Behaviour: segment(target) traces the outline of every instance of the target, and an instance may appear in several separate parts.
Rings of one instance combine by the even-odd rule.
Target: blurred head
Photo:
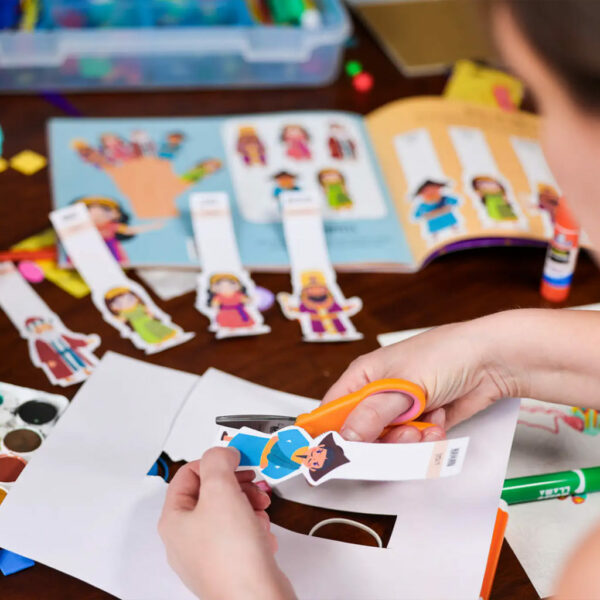
[[[95,226],[100,227],[112,223],[127,223],[129,219],[122,209],[119,203],[112,199],[107,197],[86,196],[76,199],[73,203],[80,204],[84,204],[88,209],[90,216]]]
[[[549,164],[569,203],[596,247],[600,249],[600,208],[597,204],[597,166],[600,155],[600,29],[600,3],[596,0],[488,0],[493,34],[501,55],[511,70],[526,83],[533,95],[543,118],[542,143]]]
[[[210,280],[210,290],[213,294],[218,295],[230,296],[242,290],[242,284],[236,276],[231,274],[219,274],[217,275],[213,275]]]
[[[427,180],[419,187],[414,196],[419,196],[427,202],[438,202],[441,198],[442,194],[441,191],[445,185],[444,183],[434,181],[430,180]]]
[[[121,312],[130,310],[134,308],[139,304],[143,304],[139,297],[132,291],[126,288],[114,288],[106,294],[105,299],[107,307],[112,314],[119,315]]]
[[[344,177],[338,170],[334,169],[323,169],[318,174],[318,180],[320,184],[324,187],[331,184],[340,183],[344,183],[345,181]]]

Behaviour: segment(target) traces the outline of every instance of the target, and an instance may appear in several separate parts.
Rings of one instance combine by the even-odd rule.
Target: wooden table
[[[211,366],[269,387],[312,397],[321,397],[354,357],[377,348],[376,335],[383,332],[434,325],[468,319],[504,309],[542,306],[538,290],[544,255],[543,249],[502,248],[478,250],[441,257],[421,272],[413,275],[347,274],[338,277],[345,294],[363,297],[365,309],[352,320],[365,336],[363,341],[346,344],[316,345],[301,343],[298,323],[286,321],[276,307],[268,312],[267,319],[274,332],[267,336],[216,342],[207,330],[207,321],[194,309],[194,294],[188,294],[168,302],[157,301],[184,329],[198,333],[193,341],[152,357],[146,357],[104,322],[89,298],[77,300],[46,281],[35,288],[73,331],[100,333],[103,343],[98,354],[111,350],[158,364],[200,374]],[[359,24],[355,24],[358,44],[347,52],[348,58],[358,58],[375,78],[374,90],[367,94],[357,94],[344,74],[331,86],[318,89],[223,91],[93,95],[71,95],[67,97],[84,115],[97,117],[132,116],[198,116],[300,109],[340,109],[365,113],[400,97],[441,93],[445,77],[404,79]],[[0,250],[47,227],[51,203],[47,170],[28,177],[11,170],[0,175]],[[6,138],[4,155],[9,157],[28,147],[47,156],[45,129],[48,118],[64,116],[58,109],[37,96],[5,96],[0,99],[0,118]],[[1,600],[70,600],[98,600],[112,597],[75,579],[39,564],[26,571],[0,580]],[[26,346],[6,317],[0,313],[0,380],[54,392],[42,372],[31,365]],[[535,599],[537,595],[509,546],[504,544],[492,596],[495,600],[506,598]],[[597,269],[586,255],[580,259],[570,300],[573,305],[600,301],[600,289]],[[309,511],[276,502],[272,514],[275,521],[302,531],[314,518]],[[290,288],[287,275],[255,274],[256,283],[276,291]],[[332,529],[331,536],[365,543],[369,541]],[[71,398],[77,389],[68,388],[65,393]]]

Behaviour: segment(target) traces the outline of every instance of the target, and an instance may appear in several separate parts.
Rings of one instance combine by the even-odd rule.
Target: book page
[[[544,241],[551,232],[554,201],[558,200],[559,191],[546,163],[539,145],[539,119],[534,115],[518,112],[505,112],[487,107],[433,97],[400,101],[379,109],[366,118],[366,124],[416,262],[422,264],[448,246],[457,247],[518,243],[527,240]]]

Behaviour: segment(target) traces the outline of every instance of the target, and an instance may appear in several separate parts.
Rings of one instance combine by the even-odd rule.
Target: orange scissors
[[[349,415],[358,404],[370,396],[383,393],[400,393],[412,400],[412,405],[385,428],[380,435],[381,437],[395,427],[402,425],[409,425],[421,430],[434,426],[434,424],[415,420],[424,412],[426,405],[426,393],[420,386],[407,380],[390,378],[375,381],[368,384],[359,390],[322,405],[308,413],[301,414],[296,417],[272,415],[233,415],[216,417],[216,423],[221,426],[238,429],[245,426],[269,434],[292,425],[300,427],[314,438],[328,431],[335,431],[339,432]]]

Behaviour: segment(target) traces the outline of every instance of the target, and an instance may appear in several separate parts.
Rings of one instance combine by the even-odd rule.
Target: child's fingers
[[[199,471],[199,461],[193,461],[179,469],[168,487],[163,510],[163,514],[168,514],[175,511],[187,511],[191,510],[196,506],[198,499],[200,484]]]
[[[237,479],[240,484],[246,482],[251,482],[255,479],[256,475],[253,470],[245,469],[246,470],[236,471],[235,475]]]
[[[214,490],[219,494],[230,492],[239,493],[239,483],[235,472],[240,463],[240,454],[237,449],[230,447],[213,447],[206,451],[199,463],[199,472],[201,483],[200,495],[204,496],[204,494]]]
[[[408,425],[404,425],[395,427],[383,437],[381,439],[382,442],[387,443],[416,443],[422,441],[422,432],[416,428]]]
[[[268,495],[254,484],[250,482],[240,483],[241,489],[248,499],[251,505],[254,510],[264,510],[272,503]]]

